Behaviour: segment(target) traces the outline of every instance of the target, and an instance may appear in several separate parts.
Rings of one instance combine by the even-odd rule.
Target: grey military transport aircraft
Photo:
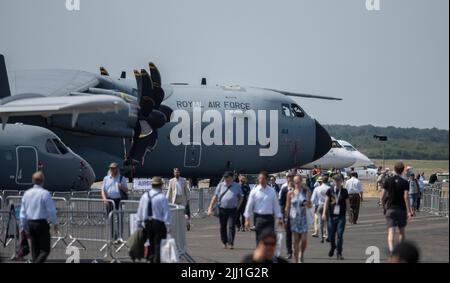
[[[9,189],[22,189],[21,178],[43,164],[44,173],[49,176],[57,174],[62,178],[47,186],[50,190],[88,189],[94,180],[99,180],[106,174],[105,169],[110,162],[122,162],[126,174],[134,177],[169,176],[173,167],[180,167],[185,176],[193,178],[210,178],[214,183],[226,169],[246,173],[253,173],[263,170],[270,172],[279,172],[304,165],[320,158],[331,149],[331,138],[323,127],[290,98],[291,96],[334,100],[341,100],[336,98],[294,93],[260,88],[232,86],[208,86],[204,80],[198,87],[185,84],[161,84],[161,74],[153,63],[149,63],[149,70],[134,71],[135,80],[128,80],[124,71],[119,78],[113,78],[103,66],[98,74],[73,70],[26,70],[7,73],[4,58],[0,54],[0,114],[3,130],[0,130],[0,161],[7,169],[9,173],[0,174],[0,185]],[[20,166],[32,166],[22,162],[23,149],[27,149],[26,154],[32,157],[30,163],[37,166],[25,169]],[[59,103],[61,107],[50,107]]]

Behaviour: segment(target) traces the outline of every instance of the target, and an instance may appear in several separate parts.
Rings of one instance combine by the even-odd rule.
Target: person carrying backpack
[[[146,193],[143,194],[140,200],[137,212],[136,221],[137,227],[144,227],[145,234],[150,244],[147,257],[147,260],[153,263],[160,263],[161,256],[160,252],[162,240],[167,238],[167,234],[170,233],[170,209],[168,200],[162,191],[163,182],[161,177],[153,177],[152,182],[152,189]]]

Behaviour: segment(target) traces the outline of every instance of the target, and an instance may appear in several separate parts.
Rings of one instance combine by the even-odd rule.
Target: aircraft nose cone
[[[73,184],[72,190],[78,191],[82,191],[89,190],[94,182],[95,182],[95,173],[93,169],[90,164],[86,161],[80,158],[79,161],[79,173],[77,177],[77,181]]]
[[[325,130],[321,124],[316,121],[315,145],[315,150],[313,158],[313,161],[317,160],[324,156],[325,154],[329,152],[332,146],[332,141],[330,136],[326,130]]]

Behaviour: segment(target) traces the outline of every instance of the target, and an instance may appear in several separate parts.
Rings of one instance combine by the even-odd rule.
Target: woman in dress
[[[288,215],[291,229],[294,237],[294,258],[296,263],[301,262],[299,263],[304,263],[304,254],[307,244],[307,232],[309,227],[308,220],[308,210],[312,207],[310,190],[303,185],[301,175],[294,176],[294,189],[288,193],[285,210],[286,215]]]

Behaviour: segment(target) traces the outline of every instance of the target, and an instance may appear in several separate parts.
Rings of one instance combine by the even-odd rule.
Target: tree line
[[[386,127],[376,127],[371,125],[361,126],[339,125],[324,125],[330,135],[340,140],[345,140],[350,143],[370,158],[382,159],[383,142],[385,147],[385,159],[407,159],[430,160],[449,160],[449,131],[435,128],[429,129],[408,128]],[[388,141],[381,142],[373,138],[374,135],[388,136]]]

